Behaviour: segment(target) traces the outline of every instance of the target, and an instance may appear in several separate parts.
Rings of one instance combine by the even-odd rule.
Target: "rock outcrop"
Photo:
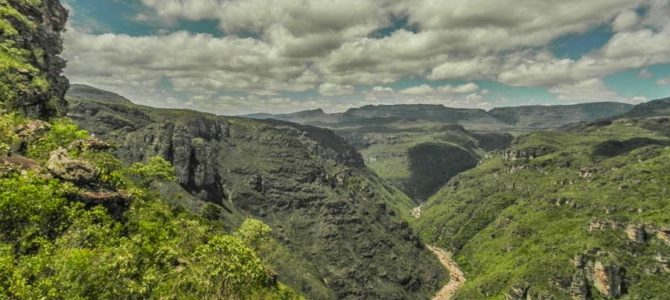
[[[3,38],[13,53],[11,57],[12,62],[6,65],[0,66],[0,93],[5,108],[36,118],[46,118],[65,114],[67,106],[64,96],[69,86],[68,80],[61,74],[66,62],[58,56],[62,50],[62,42],[60,34],[65,28],[68,12],[57,0],[29,1],[5,0],[7,4],[2,17],[9,21],[10,26],[13,30],[3,31]]]
[[[596,261],[594,266],[593,277],[594,285],[598,291],[607,297],[617,298],[621,296],[623,291],[622,285],[623,283],[623,269],[618,266],[609,264],[605,264],[600,261]]]
[[[108,101],[84,101],[73,99],[69,114],[79,125],[115,145],[118,156],[128,163],[140,161],[159,155],[173,163],[180,186],[200,199],[223,207],[210,215],[232,223],[240,214],[259,218],[272,227],[276,238],[298,259],[305,261],[303,266],[294,265],[290,261],[278,262],[275,267],[281,281],[300,289],[310,298],[321,299],[404,299],[423,298],[435,292],[445,276],[437,261],[422,244],[393,206],[404,205],[411,208],[411,200],[363,168],[363,160],[355,149],[331,131],[279,121],[261,121],[217,116],[189,111],[155,109]],[[304,278],[317,278],[309,282]]]
[[[80,184],[85,184],[94,182],[97,180],[99,172],[93,165],[86,161],[74,159],[71,159],[66,149],[60,148],[50,153],[50,157],[46,165],[48,170],[55,176],[63,180]]]

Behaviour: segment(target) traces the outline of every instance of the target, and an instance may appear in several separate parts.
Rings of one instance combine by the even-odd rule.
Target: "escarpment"
[[[115,144],[117,155],[127,162],[141,161],[158,154],[174,164],[179,184],[202,200],[223,207],[221,219],[233,218],[232,211],[259,218],[272,227],[275,237],[295,256],[307,262],[304,266],[276,266],[280,279],[311,297],[321,299],[373,298],[394,299],[422,298],[431,296],[444,281],[445,275],[438,262],[422,244],[401,216],[412,206],[409,198],[364,168],[363,160],[354,148],[329,130],[276,121],[262,121],[218,116],[190,111],[155,109],[123,103],[76,99],[72,96],[69,116],[83,127]],[[319,282],[305,281],[306,277],[317,278]]]
[[[27,116],[37,118],[46,118],[65,114],[67,105],[64,100],[64,96],[69,86],[68,80],[61,74],[66,61],[59,57],[63,47],[60,33],[64,30],[68,15],[68,11],[56,0],[39,1],[1,0],[0,4],[3,8],[1,12],[4,24],[0,33],[0,58],[3,62],[0,66],[0,100],[5,109],[11,111],[17,111]]]

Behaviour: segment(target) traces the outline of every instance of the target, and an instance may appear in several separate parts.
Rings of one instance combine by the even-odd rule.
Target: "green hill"
[[[415,225],[426,240],[456,252],[458,261],[464,270],[467,282],[457,295],[457,299],[519,299],[552,297],[556,299],[601,299],[624,296],[628,299],[652,299],[670,293],[666,283],[670,277],[670,216],[667,212],[670,204],[669,178],[667,170],[670,166],[670,119],[666,118],[624,119],[596,124],[575,126],[569,129],[532,133],[518,138],[510,149],[491,153],[478,167],[458,175],[428,201]]]

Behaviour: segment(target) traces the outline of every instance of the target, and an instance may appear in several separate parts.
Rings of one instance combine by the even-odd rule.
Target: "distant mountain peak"
[[[67,93],[67,98],[83,100],[89,100],[108,103],[121,104],[133,104],[133,102],[122,96],[118,94],[111,92],[87,85],[83,84],[72,84],[70,88]]]

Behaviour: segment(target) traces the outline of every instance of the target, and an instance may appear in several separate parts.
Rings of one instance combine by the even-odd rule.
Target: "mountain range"
[[[560,106],[509,107],[490,110],[448,108],[440,105],[399,105],[367,106],[332,115],[318,110],[282,115],[222,116],[190,110],[154,108],[137,104],[121,95],[84,85],[70,85],[62,73],[60,33],[65,27],[68,11],[56,0],[32,1],[0,1],[2,44],[0,48],[0,203],[0,299],[433,299],[663,299],[670,294],[670,128],[670,100],[666,98],[635,105],[610,102]]]

